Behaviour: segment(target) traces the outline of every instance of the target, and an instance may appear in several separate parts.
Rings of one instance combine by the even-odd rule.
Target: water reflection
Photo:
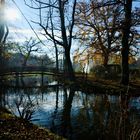
[[[139,127],[140,111],[140,97],[115,96],[106,95],[98,94],[87,94],[80,91],[76,91],[73,87],[68,87],[70,88],[57,86],[53,88],[44,88],[16,89],[12,88],[0,90],[3,91],[0,95],[1,106],[7,107],[15,114],[23,118],[30,119],[34,123],[47,128],[56,133],[63,136],[73,140],[97,139],[101,140],[102,139],[109,140],[107,139],[119,140],[132,139],[136,138],[140,135],[139,131],[140,131]]]
[[[46,75],[41,73],[41,75],[39,74],[32,74],[28,75],[28,76],[23,74],[15,73],[15,75],[12,75],[14,76],[8,78],[5,82],[4,84],[9,86],[16,87],[26,87],[24,88],[29,87],[37,87],[41,86],[44,87],[42,86],[52,85],[56,83],[56,82],[53,81],[55,80],[54,77],[51,75],[47,75],[46,73]]]

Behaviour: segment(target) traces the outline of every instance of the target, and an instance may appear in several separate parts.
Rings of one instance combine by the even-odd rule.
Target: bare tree
[[[29,1],[25,0],[26,4],[30,7],[34,9],[38,9],[39,13],[39,21],[37,22],[36,23],[44,30],[45,34],[44,34],[47,38],[49,40],[53,41],[56,49],[58,45],[59,46],[63,47],[64,51],[65,60],[66,66],[65,64],[65,69],[68,75],[68,77],[70,80],[74,80],[75,78],[75,77],[72,64],[70,57],[70,51],[72,46],[73,30],[75,22],[75,16],[76,4],[76,0],[46,0],[48,1],[40,0],[32,0],[29,4]]]
[[[87,46],[92,48],[92,54],[98,52],[99,52],[102,54],[103,58],[103,63],[105,66],[107,65],[109,60],[110,54],[120,51],[121,44],[120,43],[120,26],[119,19],[122,15],[121,11],[122,7],[122,4],[118,3],[114,4],[116,3],[110,4],[103,0],[101,1],[95,0],[93,0],[89,2],[82,2],[78,3],[77,9],[76,24],[78,28],[78,33],[81,40],[82,37],[82,43],[85,42]]]
[[[132,4],[133,0],[129,1],[125,0],[119,1],[114,1],[112,4],[112,1],[105,1],[91,0],[93,1],[83,2],[82,2],[78,4],[77,18],[78,16],[77,25],[78,27],[82,33],[80,37],[82,37],[83,40],[87,42],[88,46],[93,47],[94,50],[99,52],[102,53],[104,60],[104,65],[107,65],[108,60],[110,53],[112,53],[121,52],[122,58],[122,76],[121,83],[125,85],[129,84],[129,56],[131,55],[135,56],[138,52],[138,47],[137,49],[139,38],[139,34],[136,27],[138,26],[140,21],[139,17],[140,17],[139,7],[132,11]]]
[[[31,55],[31,53],[36,52],[37,52],[41,49],[39,47],[40,41],[38,41],[34,39],[31,37],[31,38],[23,43],[23,45],[16,45],[16,47],[14,49],[20,53],[22,54],[20,55],[22,55],[24,59],[22,65],[25,66],[27,65],[27,62],[29,58]]]

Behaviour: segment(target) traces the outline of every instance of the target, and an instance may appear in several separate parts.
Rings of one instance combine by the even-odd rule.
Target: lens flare
[[[20,19],[20,14],[17,10],[12,8],[8,8],[7,10],[6,8],[4,14],[5,12],[5,20],[10,21],[16,21],[14,20]]]

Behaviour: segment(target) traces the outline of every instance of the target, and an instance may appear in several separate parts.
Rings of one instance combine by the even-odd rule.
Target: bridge
[[[60,69],[62,70],[58,70],[60,71],[58,72],[55,67],[38,66],[26,66],[24,67],[14,67],[0,68],[0,76],[8,75],[12,75],[27,74],[42,74],[42,73],[50,75],[59,75],[65,72],[63,71],[65,70]]]

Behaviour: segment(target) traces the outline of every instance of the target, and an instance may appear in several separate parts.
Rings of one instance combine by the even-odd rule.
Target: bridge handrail
[[[56,68],[55,67],[43,66],[27,66],[23,67],[12,67],[2,68],[0,69],[0,73],[16,72],[25,72],[28,71],[26,72],[37,71],[52,72],[54,72],[56,71]],[[60,71],[62,71],[61,69]]]

